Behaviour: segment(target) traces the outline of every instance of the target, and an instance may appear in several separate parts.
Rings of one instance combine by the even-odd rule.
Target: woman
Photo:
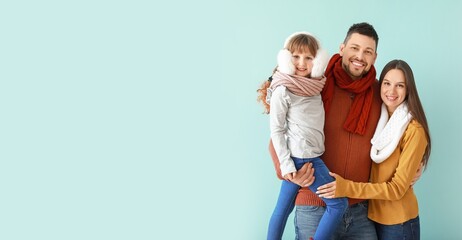
[[[370,183],[353,182],[345,179],[336,174],[332,173],[336,181],[319,187],[317,193],[321,197],[329,198],[346,197],[365,199],[369,199],[368,217],[375,222],[378,239],[420,239],[420,226],[417,199],[411,185],[415,174],[422,162],[426,168],[431,150],[431,143],[427,121],[416,87],[412,70],[406,62],[401,60],[393,60],[386,65],[381,73],[379,81],[381,88],[380,93],[383,101],[381,116],[372,140],[371,157],[373,161],[371,172]]]

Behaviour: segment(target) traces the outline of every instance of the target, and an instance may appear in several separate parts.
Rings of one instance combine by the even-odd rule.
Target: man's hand
[[[307,187],[311,185],[314,182],[315,178],[313,175],[314,174],[314,170],[311,163],[306,163],[308,164],[304,164],[303,167],[296,172],[295,177],[294,175],[291,181],[292,182],[302,187]]]
[[[411,187],[413,187],[413,186],[420,178],[422,174],[423,170],[423,162],[422,162],[419,167],[416,174],[415,175],[411,183]]]

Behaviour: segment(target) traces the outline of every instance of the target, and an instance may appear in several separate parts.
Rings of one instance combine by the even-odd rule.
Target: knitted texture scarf
[[[271,96],[271,92],[277,87],[281,85],[285,86],[290,92],[296,95],[306,97],[319,95],[324,86],[326,81],[325,77],[319,80],[303,77],[295,75],[291,75],[283,73],[276,71],[272,77],[273,79],[269,88],[267,102],[269,102],[268,100]]]
[[[321,94],[324,104],[326,114],[327,113],[333,98],[335,85],[342,89],[355,94],[353,102],[348,115],[343,126],[345,130],[355,134],[364,135],[366,129],[366,125],[369,115],[373,100],[373,84],[376,79],[376,71],[373,65],[370,69],[361,79],[353,80],[345,71],[342,66],[342,58],[339,54],[335,54],[330,60],[325,72],[327,80],[324,89]]]
[[[371,141],[372,145],[370,155],[373,161],[377,163],[380,163],[389,157],[397,147],[400,140],[408,125],[412,118],[411,114],[408,110],[407,103],[403,101],[394,111],[390,118],[385,104],[382,104],[381,115],[373,137]]]

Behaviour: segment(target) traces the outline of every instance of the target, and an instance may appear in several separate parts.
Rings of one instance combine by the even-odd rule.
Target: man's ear
[[[343,56],[343,51],[345,47],[345,45],[343,42],[341,45],[340,43],[339,50],[339,55],[342,56]]]

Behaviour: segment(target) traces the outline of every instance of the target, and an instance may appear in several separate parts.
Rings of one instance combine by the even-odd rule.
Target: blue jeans
[[[337,240],[341,239],[346,240],[377,240],[377,237],[374,222],[368,219],[367,214],[367,209],[368,205],[366,201],[349,206],[346,210],[340,223],[334,231],[334,234],[328,239],[333,240]],[[296,240],[306,240],[315,233],[317,227],[327,207],[317,206],[299,206],[296,206],[295,219]]]
[[[420,226],[419,217],[417,216],[416,218],[412,219],[400,224],[390,225],[384,225],[379,223],[375,223],[375,225],[378,237],[379,240],[420,240]]]
[[[288,181],[282,181],[281,189],[277,203],[270,220],[267,237],[268,240],[281,240],[287,220],[294,207],[296,196],[300,187],[297,185]],[[327,210],[322,215],[319,220],[319,226],[317,226],[316,232],[312,232],[313,234],[308,236],[318,240],[328,239],[333,235],[333,230],[337,228],[343,214],[348,205],[347,198],[322,199],[323,200],[327,206]],[[318,187],[324,184],[334,181],[335,179],[329,175],[329,170],[320,158],[306,158],[304,159],[292,157],[297,170],[301,168],[305,163],[312,162],[314,170],[315,182],[309,187],[311,191],[315,192]]]

